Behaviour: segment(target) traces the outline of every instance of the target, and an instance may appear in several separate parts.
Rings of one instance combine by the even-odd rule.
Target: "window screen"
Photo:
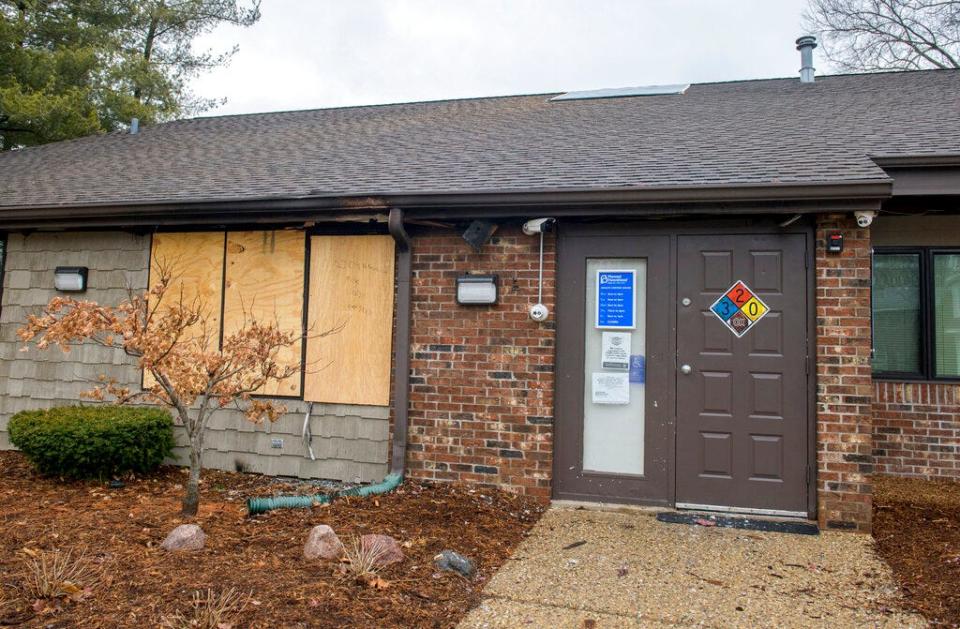
[[[873,268],[873,326],[874,346],[873,369],[878,372],[917,373],[922,372],[921,335],[922,308],[921,291],[921,257],[919,253],[875,254]]]
[[[960,377],[960,254],[933,253],[933,275],[934,297],[933,311],[934,333],[935,373],[937,377]]]

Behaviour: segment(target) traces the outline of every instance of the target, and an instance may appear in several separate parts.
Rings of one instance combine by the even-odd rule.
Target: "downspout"
[[[404,476],[408,425],[410,358],[410,330],[412,258],[412,242],[403,225],[403,210],[391,207],[388,218],[388,228],[398,247],[397,275],[396,336],[394,350],[394,425],[391,464],[391,474]]]

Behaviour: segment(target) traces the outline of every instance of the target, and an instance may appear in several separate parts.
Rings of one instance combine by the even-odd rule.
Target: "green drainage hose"
[[[354,496],[364,497],[386,493],[395,489],[402,483],[403,475],[392,473],[386,476],[382,482],[375,484],[338,491],[328,494],[318,494],[310,496],[291,495],[262,498],[248,498],[247,505],[249,515],[258,515],[274,509],[291,508],[309,508],[315,505],[329,503],[336,498]]]

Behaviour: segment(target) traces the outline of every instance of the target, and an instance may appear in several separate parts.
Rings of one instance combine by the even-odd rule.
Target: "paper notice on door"
[[[592,403],[599,404],[625,405],[630,403],[629,378],[629,373],[616,373],[592,372]]]
[[[615,332],[602,332],[602,349],[601,366],[605,369],[618,369],[627,370],[629,367],[629,361],[631,346],[631,333]]]

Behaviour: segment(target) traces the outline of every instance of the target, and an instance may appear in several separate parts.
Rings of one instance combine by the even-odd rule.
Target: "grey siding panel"
[[[123,300],[130,290],[144,292],[148,283],[149,237],[120,232],[57,233],[11,234],[8,239],[2,307],[0,311],[0,449],[12,449],[6,429],[10,417],[18,411],[81,403],[80,392],[89,389],[101,373],[136,388],[142,379],[134,360],[120,352],[94,345],[78,347],[65,354],[56,348],[39,352],[33,345],[24,353],[15,333],[29,314],[38,312],[54,295],[53,273],[55,266],[89,266],[87,299],[107,304]],[[287,400],[288,413],[273,424],[253,425],[237,409],[221,409],[212,416],[205,439],[205,467],[305,478],[367,482],[378,481],[388,472],[389,408],[314,403],[311,420],[312,444],[317,460],[311,460],[301,435],[307,404],[301,400]],[[178,428],[176,462],[187,462],[186,440]],[[273,439],[282,439],[282,448],[272,448]]]

